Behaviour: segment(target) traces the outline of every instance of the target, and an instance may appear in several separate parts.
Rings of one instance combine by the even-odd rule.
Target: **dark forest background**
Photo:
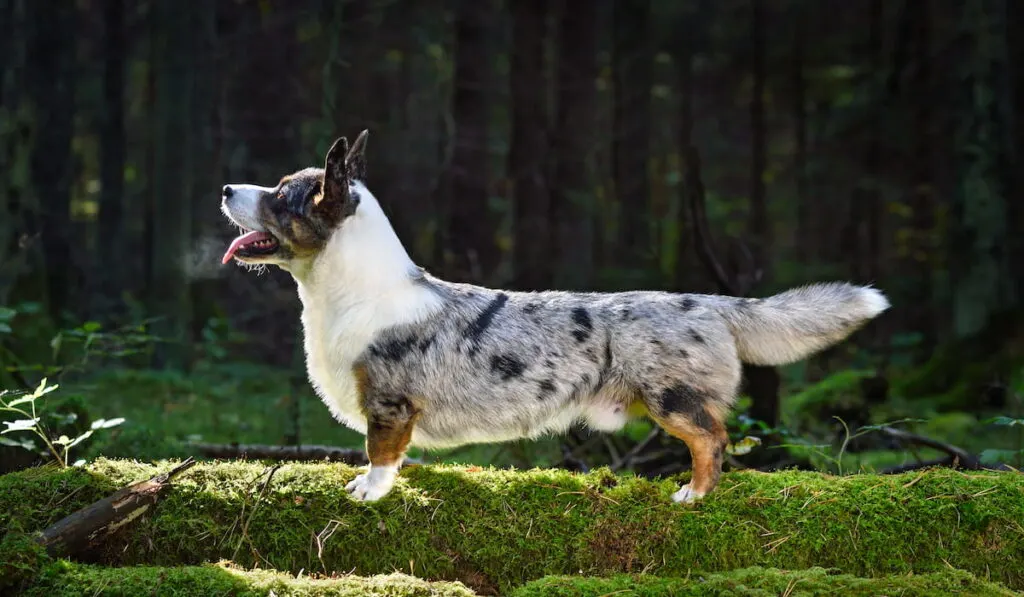
[[[987,463],[1021,463],[1024,374],[1024,167],[1024,4],[1010,0],[459,0],[214,0],[0,0],[0,383],[13,392],[60,380],[47,433],[118,416],[127,420],[89,446],[92,453],[154,457],[188,453],[195,442],[359,445],[362,438],[333,424],[305,381],[294,283],[277,269],[258,276],[218,261],[234,231],[218,212],[221,186],[228,181],[273,185],[283,174],[321,162],[333,139],[369,128],[369,183],[415,260],[442,278],[522,289],[656,289],[761,296],[804,282],[841,279],[874,284],[889,295],[895,307],[843,345],[802,365],[746,369],[745,399],[730,427],[735,438],[758,436],[763,445],[732,465],[897,468],[943,459],[955,443]],[[584,468],[606,463],[655,475],[679,469],[686,450],[640,421],[614,437],[576,432],[565,438],[463,450],[443,458]],[[7,460],[38,450],[7,434]],[[882,433],[895,421],[914,437]]]

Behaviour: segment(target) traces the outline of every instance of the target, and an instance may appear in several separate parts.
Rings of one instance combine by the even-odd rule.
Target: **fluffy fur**
[[[775,366],[799,360],[840,341],[888,307],[887,299],[875,289],[839,283],[806,286],[763,299],[658,292],[588,293],[556,292],[519,293],[448,282],[432,277],[412,262],[376,199],[362,181],[364,133],[351,151],[341,139],[329,153],[325,170],[306,169],[271,188],[228,185],[222,211],[244,230],[270,233],[281,248],[270,254],[251,254],[242,247],[234,257],[245,263],[274,263],[293,273],[302,303],[307,364],[311,382],[336,419],[366,435],[370,469],[347,487],[358,499],[375,500],[389,493],[407,446],[448,447],[469,443],[494,442],[561,432],[577,421],[604,432],[620,429],[632,414],[645,414],[688,445],[694,460],[692,481],[673,496],[676,501],[693,502],[715,487],[727,438],[724,421],[737,396],[742,362]]]

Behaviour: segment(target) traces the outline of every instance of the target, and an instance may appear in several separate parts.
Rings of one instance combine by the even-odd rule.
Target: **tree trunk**
[[[795,149],[794,162],[797,211],[797,224],[796,255],[800,263],[807,264],[816,258],[816,250],[812,242],[814,237],[813,230],[816,225],[812,200],[808,195],[807,151],[808,143],[808,134],[805,66],[806,18],[806,5],[796,3],[794,19],[794,36],[792,60],[792,103]]]
[[[554,259],[559,265],[556,275],[557,287],[571,289],[587,289],[593,282],[594,214],[596,186],[595,167],[597,140],[593,123],[598,120],[596,85],[598,74],[598,25],[597,12],[589,0],[566,0],[563,4],[559,27],[559,45],[557,121],[551,145],[556,163],[551,196],[550,220],[554,226]]]
[[[546,82],[544,74],[544,49],[546,9],[544,0],[520,0],[512,4],[513,34],[513,51],[510,74],[512,113],[511,123],[512,135],[507,172],[513,189],[514,237],[514,276],[516,288],[523,290],[538,290],[550,287],[551,276],[548,223],[549,205],[548,187],[545,175],[547,146]]]
[[[71,143],[74,132],[75,97],[75,39],[76,7],[73,3],[62,0],[35,0],[25,4],[30,30],[29,52],[33,65],[26,78],[31,102],[34,106],[35,142],[31,157],[31,171],[32,185],[39,199],[39,216],[36,230],[41,236],[49,312],[58,321],[71,297],[71,283],[76,267],[72,261],[70,203],[73,168]]]
[[[651,129],[651,90],[653,82],[653,48],[650,41],[651,0],[616,0],[613,5],[612,24],[613,129],[612,148],[614,186],[618,206],[620,267],[641,268],[650,262],[651,257],[649,212],[650,208],[650,184],[648,176]]]
[[[1013,142],[1011,147],[1015,149],[1013,171],[1015,175],[1009,200],[1008,236],[1010,240],[1008,249],[1011,263],[1024,264],[1024,35],[1018,33],[1024,31],[1024,3],[1016,1],[1006,1],[1007,21],[1009,30],[1016,33],[1008,35],[1008,69],[1011,74],[1012,96],[1012,103]],[[1024,297],[1024,267],[1015,267],[1013,274],[1016,297]]]
[[[862,261],[865,265],[860,270],[861,281],[878,282],[883,275],[882,258],[883,200],[879,189],[881,140],[883,134],[880,115],[871,119],[868,142],[864,159],[864,176],[866,182],[861,200],[865,207],[865,229]],[[870,71],[874,77],[883,70],[884,24],[884,13],[883,0],[871,0],[870,7],[868,49],[870,57]]]
[[[192,156],[194,127],[193,96],[196,79],[195,17],[197,5],[169,0],[156,0],[153,7],[159,26],[154,37],[156,85],[153,142],[155,146],[153,181],[154,219],[149,240],[153,256],[149,303],[150,312],[163,318],[154,326],[156,334],[166,340],[157,346],[154,365],[184,367],[189,361],[189,332],[191,319],[190,280],[186,269],[191,247],[191,209],[194,193]]]
[[[100,176],[101,192],[98,221],[98,277],[101,282],[96,291],[100,294],[98,308],[103,315],[119,303],[126,260],[124,222],[124,175],[126,152],[124,116],[125,68],[125,11],[124,0],[104,0],[103,85],[103,99],[101,107],[100,140]]]
[[[959,337],[968,336],[985,328],[993,315],[1014,304],[1013,270],[1022,264],[1009,261],[1010,190],[1014,176],[1011,160],[1012,132],[1009,119],[1011,107],[1008,101],[1007,32],[1004,16],[1006,0],[977,0],[962,5],[961,25],[965,44],[961,57],[962,65],[956,81],[961,85],[960,106],[960,129],[956,145],[958,149],[958,186],[954,208],[952,247],[956,247],[951,272],[954,308],[954,330]]]
[[[446,245],[450,253],[447,268],[457,278],[482,282],[493,277],[501,259],[495,237],[497,224],[488,207],[490,192],[490,166],[489,143],[491,74],[494,68],[494,40],[497,33],[494,5],[492,0],[459,0],[455,25],[455,56],[452,113],[455,129],[453,152],[441,187],[442,199],[447,217],[445,224]]]
[[[750,176],[751,192],[750,230],[752,250],[756,260],[765,270],[771,262],[771,223],[768,216],[764,176],[766,171],[766,153],[767,149],[764,99],[766,78],[765,65],[766,44],[765,39],[765,0],[752,0],[752,47],[751,64],[753,79],[752,97],[750,106],[752,145],[751,172]]]
[[[912,164],[913,187],[909,199],[911,218],[909,223],[910,241],[904,249],[905,272],[910,275],[908,303],[914,306],[908,311],[911,329],[923,336],[923,346],[930,346],[935,338],[932,272],[938,261],[935,257],[936,245],[933,240],[935,233],[935,192],[933,176],[933,104],[931,53],[931,0],[909,0],[908,8],[913,16],[911,40],[914,59],[909,94],[914,103],[912,121],[915,149]]]

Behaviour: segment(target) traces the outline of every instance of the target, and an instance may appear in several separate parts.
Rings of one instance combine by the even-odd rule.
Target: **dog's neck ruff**
[[[418,320],[433,314],[440,308],[441,297],[428,285],[423,283],[420,270],[409,256],[376,198],[361,182],[354,182],[350,191],[359,197],[359,208],[335,230],[324,249],[304,268],[293,272],[305,308],[318,307],[338,316],[352,309],[374,314],[386,325]],[[392,318],[400,321],[388,322]]]

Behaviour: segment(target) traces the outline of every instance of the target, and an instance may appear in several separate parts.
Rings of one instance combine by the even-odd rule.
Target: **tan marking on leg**
[[[685,417],[678,414],[674,414],[654,419],[667,433],[685,442],[691,452],[692,460],[692,476],[688,487],[694,499],[699,499],[714,489],[717,485],[720,477],[725,446],[728,440],[725,426],[712,412],[706,411],[708,416],[713,418],[713,425],[711,430],[701,428]]]
[[[371,464],[377,466],[396,466],[401,464],[411,439],[413,428],[420,414],[416,412],[406,419],[381,421],[371,419],[368,423],[366,445],[367,454]]]

